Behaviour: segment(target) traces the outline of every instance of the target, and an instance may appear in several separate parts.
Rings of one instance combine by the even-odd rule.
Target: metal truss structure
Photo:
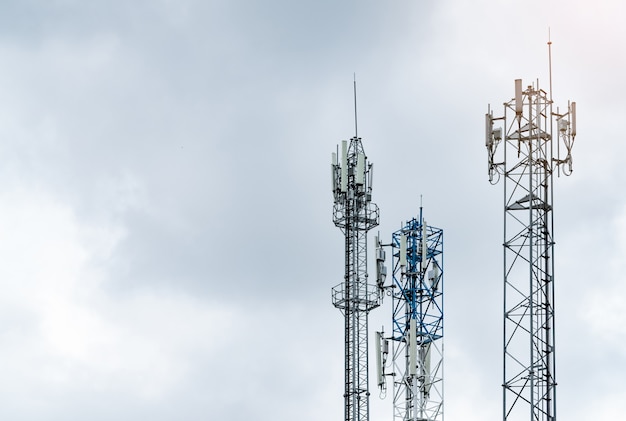
[[[392,340],[392,361],[393,371],[390,375],[393,379],[394,420],[409,421],[443,421],[443,241],[443,230],[427,225],[420,208],[420,217],[407,222],[404,227],[392,235],[393,285],[386,288],[391,291],[393,327],[392,336],[384,339],[384,333],[379,334],[379,360],[387,360],[388,340]],[[385,389],[384,372],[385,361],[379,367],[379,386]]]
[[[534,421],[556,421],[555,364],[553,199],[553,176],[555,172],[570,175],[572,170],[571,152],[576,132],[576,102],[569,103],[564,113],[554,112],[552,98],[536,84],[522,88],[522,82],[519,78],[515,83],[515,97],[504,104],[504,116],[494,118],[491,109],[486,116],[486,145],[488,152],[488,167],[489,181],[493,184],[504,178],[504,300],[503,355],[503,421],[529,420]],[[501,123],[503,127],[493,128]]]
[[[376,204],[371,202],[373,166],[367,161],[360,138],[355,136],[348,142],[342,140],[341,162],[338,161],[338,153],[333,153],[332,164],[332,188],[334,197],[333,220],[335,225],[341,229],[345,237],[345,269],[344,282],[331,289],[333,305],[343,313],[345,320],[345,421],[369,421],[368,342],[368,312],[379,306],[382,298],[380,289],[375,285],[368,285],[367,262],[367,232],[379,224],[379,210]]]

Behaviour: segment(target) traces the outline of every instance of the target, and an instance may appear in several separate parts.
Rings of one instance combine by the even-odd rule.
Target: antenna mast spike
[[[359,137],[358,136],[357,119],[357,101],[356,82],[356,76],[354,72],[353,88],[354,94],[354,109],[355,129],[355,138]]]

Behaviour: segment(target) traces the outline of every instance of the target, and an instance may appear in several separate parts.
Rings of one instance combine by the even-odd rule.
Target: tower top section
[[[572,150],[576,134],[576,102],[568,101],[567,106],[563,109],[554,106],[551,96],[539,87],[539,82],[530,84],[524,89],[522,79],[515,79],[515,96],[504,104],[504,115],[494,117],[493,111],[490,106],[485,117],[486,127],[485,145],[488,152],[488,169],[489,181],[495,185],[505,173],[505,167],[515,167],[515,162],[528,157],[533,147],[540,147],[547,146],[547,153],[540,163],[542,167],[551,174],[555,171],[559,174],[570,175],[573,170]],[[514,144],[517,154],[506,154],[505,148],[498,148],[502,141]]]
[[[336,226],[345,229],[348,223],[346,209],[352,207],[356,213],[361,215],[359,224],[352,224],[355,229],[366,231],[378,225],[379,221],[379,213],[378,208],[372,201],[373,168],[373,164],[368,161],[360,138],[355,136],[349,141],[345,140],[341,141],[341,150],[332,153],[331,171],[332,181],[332,190],[334,198],[334,222]]]

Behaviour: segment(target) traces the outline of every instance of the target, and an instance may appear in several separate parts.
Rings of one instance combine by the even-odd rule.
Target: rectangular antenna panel
[[[522,113],[523,108],[522,95],[522,80],[520,79],[516,79],[515,82],[515,109],[516,115],[521,115]]]
[[[431,366],[431,343],[425,344],[426,350],[425,348],[424,363],[424,378],[425,392],[430,394],[430,389],[432,385]]]
[[[377,373],[377,382],[380,387],[384,384],[383,376],[382,357],[382,343],[381,332],[376,332],[376,351]]]
[[[486,125],[485,130],[486,137],[485,144],[489,148],[492,144],[492,119],[489,113],[484,116],[486,117],[485,121]]]
[[[572,102],[571,105],[571,115],[572,133],[571,131],[572,136],[575,136],[576,134],[576,102]]]
[[[422,260],[421,258],[422,264],[422,270],[426,270],[428,264],[427,259],[428,249],[427,242],[428,238],[427,233],[427,225],[425,220],[423,221],[422,230]]]
[[[399,258],[401,267],[402,266],[406,266],[406,256],[407,246],[406,235],[402,233],[400,240],[400,254]]]
[[[343,139],[342,143],[342,147],[341,180],[341,191],[346,193],[348,184],[348,173],[347,150],[347,141]]]
[[[365,175],[365,158],[364,154],[360,153],[357,155],[356,184],[361,185],[365,184],[364,183]]]
[[[417,359],[417,349],[416,326],[416,320],[412,318],[410,319],[409,340],[409,374],[413,376],[416,375]]]

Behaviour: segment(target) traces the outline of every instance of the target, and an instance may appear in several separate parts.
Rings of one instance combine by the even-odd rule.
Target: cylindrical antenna
[[[331,171],[332,183],[332,188],[333,192],[336,190],[337,186],[336,174],[337,164],[337,156],[336,152],[333,152],[332,155]]]
[[[572,102],[571,105],[571,131],[572,137],[576,137],[576,102]]]
[[[341,191],[346,193],[348,184],[348,169],[347,152],[348,146],[346,140],[342,140],[342,144],[341,167]]]
[[[515,111],[517,116],[521,116],[523,111],[522,92],[522,80],[520,79],[516,79],[515,82]]]

